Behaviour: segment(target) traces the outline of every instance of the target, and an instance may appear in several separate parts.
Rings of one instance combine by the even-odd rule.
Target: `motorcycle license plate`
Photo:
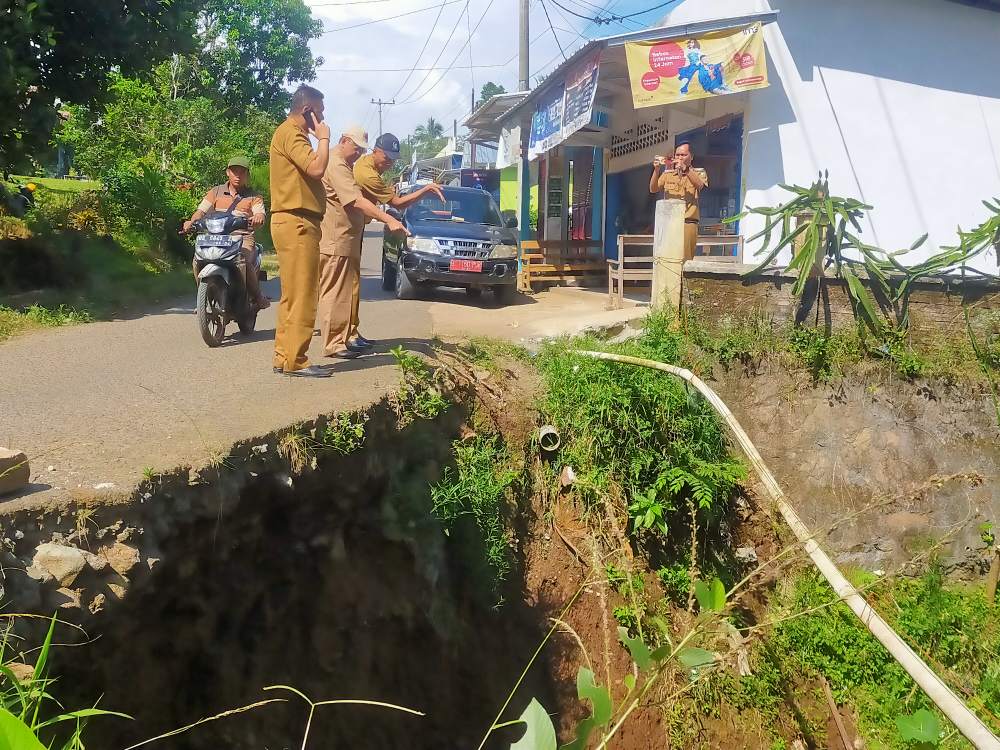
[[[454,259],[450,261],[449,268],[452,271],[475,272],[480,274],[483,270],[483,261],[472,260]]]
[[[200,243],[207,246],[217,246],[222,247],[229,246],[233,241],[229,235],[208,235],[200,238]]]

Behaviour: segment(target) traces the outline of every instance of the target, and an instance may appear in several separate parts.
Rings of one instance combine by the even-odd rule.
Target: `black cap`
[[[390,133],[383,133],[375,140],[375,148],[379,148],[388,156],[392,159],[398,159],[400,155],[400,143],[397,137]]]

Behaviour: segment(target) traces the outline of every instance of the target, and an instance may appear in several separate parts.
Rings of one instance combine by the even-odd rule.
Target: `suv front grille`
[[[444,253],[444,254],[459,258],[484,259],[489,257],[492,247],[492,243],[479,241],[465,240],[458,240],[442,238],[435,238]]]

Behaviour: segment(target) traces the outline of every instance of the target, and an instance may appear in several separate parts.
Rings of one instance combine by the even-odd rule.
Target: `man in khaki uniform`
[[[320,244],[319,313],[321,333],[325,356],[351,360],[371,348],[352,341],[352,334],[356,329],[355,295],[359,295],[361,248],[364,226],[368,219],[376,219],[385,223],[389,231],[406,231],[400,222],[386,214],[363,195],[355,179],[352,167],[368,148],[368,135],[360,126],[347,129],[333,149],[323,179],[325,192],[326,210],[322,223],[322,238]]]
[[[663,192],[665,198],[674,198],[684,200],[686,205],[684,235],[684,260],[694,259],[700,215],[698,199],[701,190],[708,187],[708,176],[705,170],[692,167],[692,156],[689,144],[684,143],[677,146],[672,159],[672,169],[666,170],[664,160],[660,157],[655,158],[649,188],[651,193]]]
[[[271,234],[278,257],[281,276],[281,296],[278,307],[273,366],[275,372],[302,377],[330,377],[330,370],[309,365],[307,354],[315,324],[321,223],[326,208],[322,177],[328,165],[330,146],[330,127],[323,122],[323,94],[314,88],[302,86],[294,93],[288,118],[275,130],[270,146]],[[307,136],[311,132],[318,140],[317,150],[313,151]]]
[[[401,211],[411,204],[419,200],[429,193],[433,193],[444,203],[444,192],[438,184],[428,184],[403,196],[399,196],[394,186],[386,183],[382,175],[390,170],[400,155],[400,142],[392,133],[384,133],[377,138],[372,153],[362,156],[354,163],[353,170],[355,179],[362,192],[363,196],[375,205],[387,205]],[[354,288],[352,328],[349,341],[351,345],[363,347],[370,346],[377,342],[365,338],[358,330],[359,318],[360,283]],[[361,236],[358,242],[364,242]]]

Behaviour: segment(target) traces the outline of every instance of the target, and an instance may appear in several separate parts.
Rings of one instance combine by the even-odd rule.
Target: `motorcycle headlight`
[[[493,246],[490,254],[491,258],[500,259],[509,259],[517,257],[517,245],[497,244]]]
[[[411,251],[442,255],[442,248],[436,240],[429,238],[425,238],[415,237],[410,240],[409,245]]]
[[[211,233],[215,234],[219,234],[224,232],[226,220],[225,218],[218,218],[214,219],[207,219],[205,222],[206,229]]]

